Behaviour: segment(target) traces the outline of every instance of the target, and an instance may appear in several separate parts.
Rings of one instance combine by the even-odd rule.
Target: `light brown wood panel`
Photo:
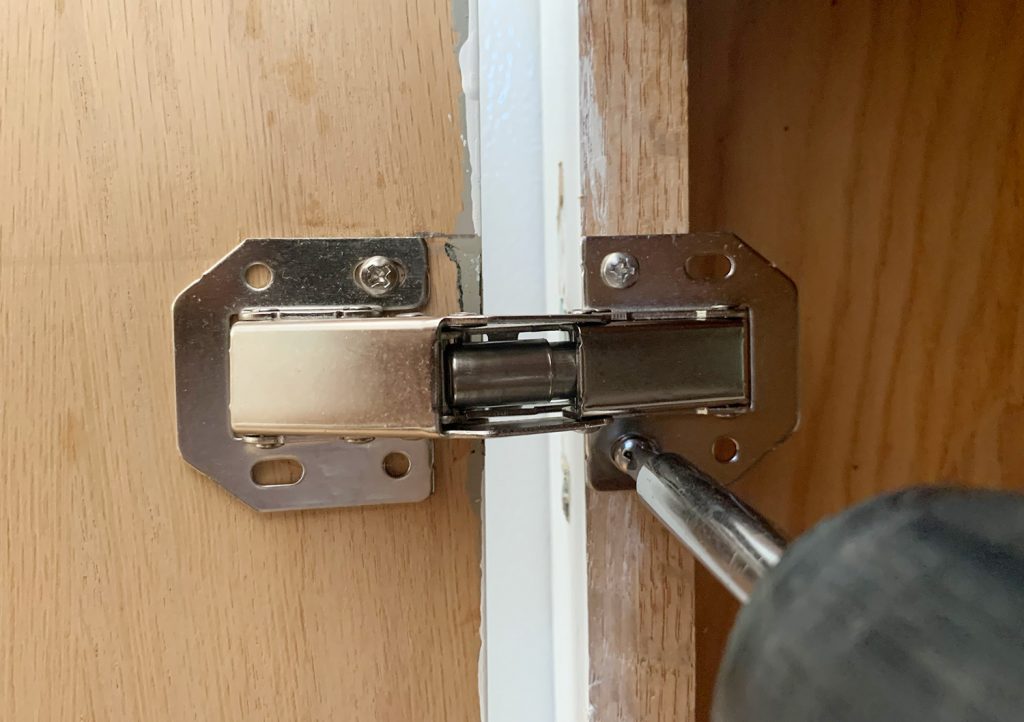
[[[580,6],[581,78],[581,156],[583,223],[585,233],[625,234],[679,232],[688,230],[686,3],[660,0],[585,0]]]
[[[461,209],[462,177],[457,67],[450,6],[446,0],[269,0],[154,3],[58,0],[0,5],[0,465],[4,477],[0,491],[0,718],[12,720],[469,720],[478,718],[479,520],[464,489],[472,446],[452,445],[439,451],[438,492],[425,504],[260,516],[187,467],[175,450],[170,304],[175,294],[245,236],[394,234],[453,230]]]
[[[651,0],[589,0],[581,4],[581,103],[583,223],[586,234],[621,234],[687,231],[686,3]],[[593,722],[654,722],[691,719],[694,694],[693,617],[693,560],[630,492],[589,492],[587,502],[590,663],[590,699]]]
[[[802,424],[795,436],[736,484],[737,491],[794,534],[866,496],[919,482],[954,481],[981,486],[1024,488],[1024,211],[1024,7],[1015,2],[745,2],[741,0],[690,0],[691,206],[694,229],[733,229],[794,277],[800,289]],[[699,718],[705,718],[717,660],[735,608],[712,580],[698,579]]]

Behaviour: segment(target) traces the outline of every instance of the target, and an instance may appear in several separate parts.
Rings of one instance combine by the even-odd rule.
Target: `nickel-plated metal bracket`
[[[481,438],[572,430],[587,433],[588,481],[598,489],[628,488],[631,480],[612,464],[607,450],[622,435],[637,434],[659,438],[719,481],[730,482],[786,436],[796,424],[796,291],[787,277],[729,233],[662,236],[594,237],[584,239],[584,278],[588,308],[568,315],[491,317],[474,313],[432,314],[423,311],[431,284],[424,239],[375,239],[312,241],[248,241],[181,295],[175,305],[180,445],[187,460],[258,509],[300,508],[418,500],[430,493],[430,439]],[[291,459],[304,471],[282,484],[260,484],[255,473],[260,463]],[[263,295],[244,279],[254,263],[266,264],[280,282],[275,293]],[[397,455],[405,459],[398,476],[384,459]]]
[[[731,310],[743,313],[745,320],[749,396],[745,405],[728,407],[709,405],[679,412],[619,416],[586,440],[588,483],[599,489],[632,488],[633,482],[614,466],[609,453],[616,440],[633,435],[654,439],[664,448],[672,449],[720,483],[730,484],[791,434],[798,424],[798,314],[796,285],[780,269],[732,233],[716,232],[666,235],[601,237],[585,239],[583,267],[586,303],[618,312],[672,308],[710,314]],[[625,288],[614,288],[601,277],[601,261],[618,252],[630,255],[639,268],[634,282]]]
[[[421,501],[433,490],[432,442],[363,433],[356,437],[245,433],[232,427],[230,359],[232,328],[257,312],[286,318],[304,309],[323,318],[396,317],[408,313],[479,311],[479,241],[476,237],[420,236],[403,238],[335,239],[252,239],[244,241],[177,296],[173,306],[178,445],[186,461],[252,507],[263,511],[303,509]],[[261,378],[251,393],[263,399],[284,401],[297,378],[294,370],[282,369]],[[340,375],[352,374],[354,369],[336,369]]]

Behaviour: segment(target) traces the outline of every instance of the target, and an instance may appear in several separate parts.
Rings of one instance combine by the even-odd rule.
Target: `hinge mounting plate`
[[[599,489],[632,488],[633,482],[614,466],[608,452],[619,438],[633,433],[658,440],[661,445],[678,453],[723,484],[731,483],[794,431],[798,421],[798,322],[796,286],[782,271],[733,234],[720,232],[682,234],[591,237],[585,238],[583,257],[585,299],[590,306],[622,312],[661,309],[747,309],[748,330],[750,402],[742,414],[701,409],[696,412],[620,416],[587,438],[587,472],[590,485]],[[601,278],[602,260],[615,253],[628,254],[638,266],[635,282],[618,289]]]
[[[335,315],[391,315],[435,309],[439,312],[461,311],[465,300],[473,311],[479,311],[479,241],[475,237],[419,236],[398,238],[310,239],[248,239],[239,245],[178,296],[173,306],[178,440],[180,452],[191,465],[257,510],[286,510],[419,501],[429,496],[433,488],[432,442],[424,439],[259,436],[244,436],[231,430],[229,402],[229,347],[231,326],[254,309],[273,314],[273,309],[318,308]],[[428,270],[431,264],[453,266],[454,287],[445,294],[431,293]],[[392,280],[378,270],[380,258],[393,260],[397,274]],[[273,471],[278,463],[298,469],[296,476],[275,479]],[[260,390],[270,396],[279,393],[280,379],[266,378]],[[379,281],[393,287],[381,292]],[[265,468],[271,472],[265,480],[260,475]]]

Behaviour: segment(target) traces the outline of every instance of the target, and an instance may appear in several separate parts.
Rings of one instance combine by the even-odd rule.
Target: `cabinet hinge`
[[[573,430],[587,433],[589,483],[597,488],[627,488],[631,483],[603,452],[626,433],[654,436],[724,483],[728,483],[789,434],[796,424],[796,289],[784,274],[731,234],[705,233],[655,236],[587,237],[582,245],[586,309],[566,315],[489,317],[472,312],[430,313],[430,297],[442,276],[455,277],[460,288],[479,283],[471,253],[453,254],[458,238],[247,240],[186,291],[174,303],[180,446],[185,459],[258,509],[306,508],[420,500],[432,490],[430,438],[481,438]],[[292,461],[301,471],[280,483],[259,483],[253,469],[276,459]],[[259,289],[246,279],[254,265],[263,266],[269,285]],[[454,265],[454,273],[428,273],[431,260]],[[447,252],[430,254],[440,243]]]

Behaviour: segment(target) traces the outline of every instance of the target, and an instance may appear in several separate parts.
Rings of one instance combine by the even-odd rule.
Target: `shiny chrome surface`
[[[513,435],[601,427],[617,415],[713,408],[739,414],[747,407],[746,317],[735,311],[708,313],[674,312],[572,315],[547,319],[485,316],[352,318],[367,310],[303,309],[244,309],[232,328],[230,350],[231,427],[236,434],[265,437],[301,435],[420,437]],[[552,342],[523,334],[560,334],[568,339]],[[273,380],[273,393],[268,393],[268,380]]]
[[[178,444],[183,457],[194,467],[257,510],[297,509],[417,501],[429,495],[432,489],[431,442],[379,437],[362,444],[350,444],[338,438],[253,435],[245,439],[232,431],[229,408],[229,343],[231,324],[249,309],[258,309],[258,317],[288,317],[284,309],[307,306],[329,311],[333,317],[346,315],[346,307],[359,314],[398,313],[420,309],[428,300],[427,251],[425,237],[355,239],[249,239],[238,246],[178,296],[173,307]],[[446,257],[451,260],[467,310],[479,311],[479,241],[471,237],[445,237]],[[362,260],[377,255],[399,260],[407,272],[405,283],[384,297],[371,296],[358,286],[353,271]],[[304,468],[300,483],[259,487],[250,476],[256,463],[279,458],[296,459]],[[382,467],[383,458],[395,451],[410,458],[410,472],[400,480],[390,477]],[[245,283],[245,270],[255,264],[265,264],[271,272],[269,285],[260,291]],[[266,378],[261,393],[273,397],[276,379]]]
[[[707,407],[744,409],[747,403],[747,364],[745,319],[741,315],[698,321],[684,313],[674,318],[646,320],[631,317],[629,321],[581,328],[579,345],[580,385],[580,413],[585,416]]]
[[[354,270],[354,277],[358,286],[372,296],[376,297],[385,295],[393,291],[403,284],[407,275],[401,263],[385,256],[374,255],[360,262]]]
[[[448,401],[453,408],[490,407],[529,403],[550,403],[554,401],[571,399],[576,395],[577,379],[576,344],[571,342],[551,343],[542,339],[531,340],[477,343],[451,347],[447,353]]]
[[[597,312],[545,317],[450,317],[441,326],[446,394],[441,423],[443,435],[479,435],[498,436],[601,427],[619,416],[671,410],[692,413],[709,407],[740,415],[747,409],[747,369],[746,318],[741,310],[687,311]],[[552,344],[546,341],[521,338],[523,334],[562,332],[568,339]]]
[[[616,417],[598,432],[587,437],[587,471],[589,484],[600,489],[630,488],[633,484],[610,461],[606,451],[621,436],[635,434],[656,439],[720,483],[731,483],[789,435],[798,422],[797,352],[798,348],[797,292],[793,283],[778,268],[731,233],[694,233],[672,235],[589,237],[583,240],[585,301],[591,307],[607,309],[612,313],[691,310],[699,318],[730,311],[742,311],[747,319],[748,378],[747,383],[748,402],[742,412],[713,405],[673,412]],[[627,252],[636,257],[640,270],[635,284],[625,289],[608,288],[599,272],[602,259],[612,252]],[[738,451],[726,461],[716,459],[713,450],[718,439],[735,439]],[[717,362],[702,353],[699,358],[711,370]],[[716,257],[725,273],[714,273]],[[706,273],[696,273],[696,266],[709,267]]]
[[[675,454],[660,453],[650,440],[637,436],[627,436],[617,441],[612,448],[609,457],[618,468],[635,479],[638,494],[655,515],[736,598],[745,603],[756,583],[772,567],[776,565],[785,549],[786,542],[770,523],[693,465]]]
[[[639,271],[639,266],[635,257],[628,253],[615,251],[608,254],[602,259],[600,266],[600,273],[602,281],[610,288],[617,289],[624,289],[630,287],[636,282]]]
[[[499,342],[459,342],[446,349],[448,401],[457,410],[519,404],[549,404],[562,399],[566,413],[575,417],[591,417],[671,408],[704,407],[743,407],[747,400],[747,365],[745,321],[740,314],[697,321],[692,313],[666,314],[649,319],[646,315],[623,314],[616,321],[607,316],[571,316],[588,322],[567,326],[573,340],[553,343],[542,340],[515,340]],[[497,329],[498,335],[517,335],[521,330],[507,331],[509,318],[497,325],[488,324],[482,331]],[[529,330],[544,330],[545,325],[532,322]]]
[[[417,438],[438,435],[437,336],[441,319],[421,317],[360,318],[299,320],[293,316],[290,320],[240,321],[232,325],[230,345],[230,426],[237,435],[319,435]]]

